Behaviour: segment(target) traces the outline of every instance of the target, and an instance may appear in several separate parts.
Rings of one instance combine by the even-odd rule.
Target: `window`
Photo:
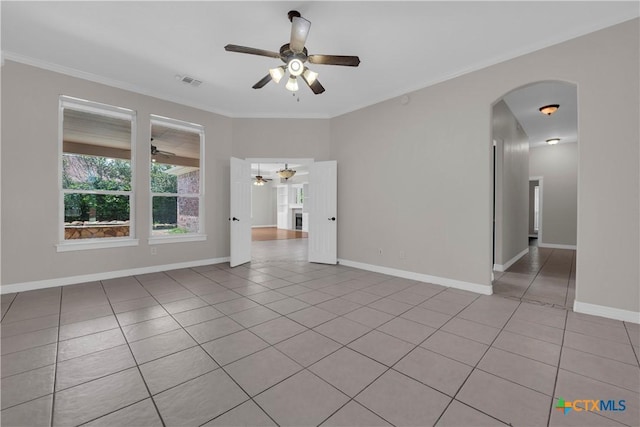
[[[150,175],[152,206],[152,218],[151,243],[158,243],[191,240],[202,240],[204,236],[203,224],[200,219],[203,215],[203,173],[201,161],[204,144],[204,128],[199,125],[152,115],[151,124],[151,139],[149,147],[151,156]]]
[[[111,242],[109,246],[122,244],[123,240],[133,245],[133,191],[132,138],[135,133],[135,112],[128,109],[100,104],[88,101],[62,96],[60,100],[61,130],[60,134],[61,158],[61,189],[60,200],[62,220],[60,238],[62,244],[71,244],[65,249],[59,245],[59,250],[71,250],[74,243]],[[88,247],[76,245],[75,249]]]
[[[295,199],[295,204],[299,204],[300,205],[304,203],[304,196],[303,187],[301,186],[296,188]]]

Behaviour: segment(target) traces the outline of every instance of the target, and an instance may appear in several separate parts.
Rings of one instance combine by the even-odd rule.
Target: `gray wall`
[[[28,66],[6,61],[2,71],[2,284],[10,284],[113,271],[229,256],[229,158],[231,154],[231,119],[185,106]],[[137,189],[135,205],[137,235],[140,239],[139,246],[67,252],[56,252],[59,235],[58,199],[59,191],[58,164],[58,99],[61,94],[131,109],[137,111],[137,142],[150,140],[150,113],[201,124],[205,127],[205,231],[208,236],[207,241],[156,245],[157,255],[152,255],[147,240],[150,232],[149,151],[141,148],[135,152]]]
[[[326,119],[252,119],[233,119],[232,123],[233,131],[233,156],[240,158],[312,158],[316,160],[329,160],[329,137],[330,121]]]
[[[492,119],[492,138],[497,142],[496,179],[496,248],[495,264],[503,266],[528,248],[528,221],[529,154],[529,140],[518,121],[505,102],[501,100],[493,106]]]
[[[542,232],[539,236],[539,245],[544,246],[544,244],[576,246],[577,228],[577,188],[578,166],[578,143],[564,143],[551,146],[534,147],[530,151],[530,176],[543,177],[542,194]],[[601,222],[600,227],[605,227]]]
[[[580,132],[579,171],[579,205],[577,273],[577,301],[640,312],[639,183],[639,38],[638,23],[637,19],[529,54],[410,93],[410,102],[404,106],[395,98],[331,120],[331,157],[339,162],[339,210],[338,249],[340,258],[466,281],[489,286],[491,282],[491,105],[512,90],[537,81],[558,80],[577,83]],[[400,259],[399,251],[406,251],[406,259]],[[375,250],[384,247],[383,256]],[[601,227],[605,218],[608,227]]]
[[[252,185],[252,226],[276,226],[277,220],[276,189],[271,183],[261,186]]]

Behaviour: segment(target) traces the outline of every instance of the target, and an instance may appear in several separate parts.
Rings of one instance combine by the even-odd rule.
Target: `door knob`
[[[336,219],[335,217],[330,217],[332,218],[328,218],[328,220],[333,221],[337,220]]]
[[[239,221],[239,219],[235,217],[233,217],[232,220],[235,221]]]

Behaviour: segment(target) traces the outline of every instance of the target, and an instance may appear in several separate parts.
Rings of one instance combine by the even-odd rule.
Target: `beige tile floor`
[[[505,272],[494,272],[493,288],[496,294],[526,302],[534,302],[572,309],[575,296],[575,266],[576,250],[541,248],[535,244],[535,239],[531,239],[532,243],[529,248],[529,253],[516,262]]]
[[[578,314],[561,307],[496,296],[482,296],[454,289],[349,268],[305,263],[305,241],[286,240],[254,244],[254,262],[232,269],[223,264],[94,282],[2,296],[2,426],[119,426],[265,426],[269,425],[384,426],[607,425],[639,425],[640,373],[638,362],[640,331],[638,325]],[[559,396],[567,399],[625,399],[628,407],[624,412],[571,412],[566,415],[553,408]],[[542,265],[555,265],[553,252]],[[573,257],[560,253],[557,259]]]

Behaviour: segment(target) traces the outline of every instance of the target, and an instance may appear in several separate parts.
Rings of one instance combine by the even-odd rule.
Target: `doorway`
[[[253,158],[244,160],[231,158],[231,213],[230,217],[231,231],[231,265],[235,266],[248,262],[272,260],[301,260],[330,264],[337,264],[337,163],[333,161],[316,162],[312,159],[275,159]],[[258,200],[267,200],[265,211]],[[252,192],[253,187],[261,188]]]
[[[529,211],[528,215],[529,219],[528,223],[529,227],[528,231],[529,241],[529,246],[538,246],[538,242],[542,236],[542,211],[541,207],[542,203],[543,177],[539,176],[529,177]]]
[[[545,81],[531,84],[510,91],[494,103],[492,111],[492,139],[494,143],[493,168],[493,200],[494,216],[492,285],[494,293],[507,297],[570,308],[574,305],[576,283],[575,272],[577,221],[577,161],[578,157],[577,86],[571,82]],[[558,105],[552,114],[543,113],[542,106]]]
[[[294,160],[285,160],[274,163],[268,163],[261,160],[256,163],[252,162],[251,167],[251,195],[252,199],[251,208],[251,259],[253,263],[259,262],[286,261],[302,261],[307,259],[308,247],[308,216],[305,212],[307,224],[303,222],[303,212],[305,211],[304,190],[308,185],[309,174],[307,165]],[[283,170],[287,170],[295,174],[290,178],[285,179],[277,173]],[[301,229],[304,224],[305,230]]]

